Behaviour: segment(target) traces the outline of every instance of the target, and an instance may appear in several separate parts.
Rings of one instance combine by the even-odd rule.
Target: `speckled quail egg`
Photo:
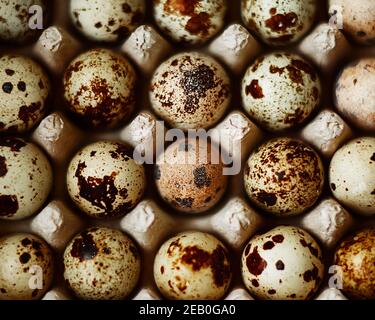
[[[336,84],[335,99],[337,109],[352,123],[361,129],[375,131],[375,58],[365,58],[345,68],[339,77]]]
[[[70,0],[70,16],[76,28],[85,36],[91,40],[97,41],[110,42],[121,40],[137,27],[143,20],[145,12],[145,4],[144,0]]]
[[[329,172],[329,180],[331,189],[335,197],[343,204],[353,210],[353,212],[365,215],[375,215],[375,137],[363,137],[351,141],[336,152],[331,161]]]
[[[69,165],[67,175],[67,187],[70,197],[81,210],[90,216],[97,218],[114,218],[122,216],[129,212],[139,202],[143,195],[145,189],[146,183],[145,171],[142,165],[138,164],[133,158],[133,153],[126,145],[119,143],[106,141],[102,141],[91,144],[85,147],[75,155]]]
[[[342,276],[343,293],[349,298],[354,299],[375,299],[375,229],[371,228],[356,233],[346,238],[339,246],[335,254],[334,264],[342,269],[339,274]]]
[[[67,102],[69,110],[82,122],[92,127],[101,128],[111,128],[118,125],[122,121],[127,121],[134,108],[135,102],[135,91],[136,75],[134,69],[125,58],[112,51],[104,49],[93,49],[80,55],[70,64],[65,73],[64,80],[64,97]]]
[[[17,138],[0,138],[0,219],[11,220],[17,220],[26,218],[36,213],[42,206],[46,200],[52,188],[53,179],[52,168],[47,158],[41,150],[33,144]]]
[[[35,61],[23,56],[6,54],[0,56],[0,99],[1,103],[0,114],[0,132],[23,133],[34,127],[43,117],[46,107],[46,101],[48,97],[50,89],[50,83],[48,77],[41,67]]]
[[[121,231],[105,228],[91,228],[80,232],[68,245],[63,256],[64,264],[64,276],[66,283],[78,298],[88,300],[119,300],[127,298],[136,286],[139,279],[141,266],[141,259],[137,248],[131,239]]]
[[[216,238],[210,234],[194,231],[190,231],[181,233],[165,242],[159,250],[155,258],[154,265],[154,278],[157,286],[165,298],[173,300],[217,300],[223,297],[227,290],[230,284],[232,276],[230,260],[228,252],[224,245]]]
[[[242,0],[242,14],[243,20],[246,26],[267,44],[276,46],[287,45],[297,41],[305,35],[314,23],[317,9],[317,0],[281,0],[277,1],[261,0]]]
[[[248,244],[245,249],[242,256],[242,274],[245,285],[252,295],[260,299],[275,300],[306,300],[311,298],[318,289],[324,276],[324,265],[322,261],[322,253],[320,248],[316,241],[305,231],[299,228],[288,226],[279,226],[264,234],[255,236]]]
[[[225,192],[227,184],[227,176],[223,175],[224,166],[220,159],[215,159],[218,149],[213,145],[202,140],[188,139],[186,140],[180,140],[171,145],[159,156],[157,165],[155,169],[155,176],[157,188],[161,196],[170,206],[179,211],[187,213],[200,213],[205,212],[215,206],[219,201]]]
[[[3,237],[0,240],[0,300],[36,300],[42,298],[51,285],[53,279],[54,265],[53,253],[45,241],[33,235],[20,233]]]
[[[0,42],[11,42],[24,43],[34,39],[39,34],[40,30],[37,28],[30,28],[30,25],[34,26],[34,22],[38,22],[42,20],[38,16],[38,21],[34,21],[37,13],[41,12],[44,16],[42,21],[45,25],[48,11],[47,1],[43,0],[0,0]],[[35,12],[33,6],[37,6],[42,9]]]
[[[159,28],[175,41],[184,43],[195,44],[200,44],[206,42],[217,34],[224,25],[227,8],[227,0],[158,0],[153,2],[154,18]]]
[[[339,27],[343,27],[344,31],[353,39],[359,43],[371,45],[375,44],[375,2],[372,0],[359,0],[355,1],[347,0],[329,0],[329,11],[330,15],[335,17],[335,20]]]
[[[172,57],[159,66],[152,79],[150,90],[150,98],[152,106],[155,112],[172,127],[183,129],[194,129],[211,127],[219,121],[225,113],[229,105],[231,97],[230,90],[230,81],[227,74],[221,65],[212,58],[204,54],[196,52],[177,54]]]
[[[311,65],[298,55],[286,53],[273,53],[259,58],[250,66],[246,72],[242,82],[242,100],[243,106],[250,116],[264,128],[271,131],[278,131],[293,128],[304,122],[320,103],[321,95],[321,85],[319,77]]]
[[[275,138],[257,148],[250,157],[245,168],[244,177],[245,188],[248,195],[254,204],[268,212],[283,217],[300,214],[313,205],[319,197],[322,191],[324,183],[324,170],[322,162],[318,154],[309,146],[301,141],[288,138]]]

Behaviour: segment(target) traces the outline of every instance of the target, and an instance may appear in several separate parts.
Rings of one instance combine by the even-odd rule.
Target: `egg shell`
[[[288,138],[276,138],[267,142],[254,151],[250,157],[245,168],[244,177],[245,188],[248,195],[254,204],[268,212],[283,217],[301,214],[315,203],[321,194],[324,183],[324,170],[322,162],[317,153],[309,146],[301,141]]]
[[[31,6],[39,6],[42,10],[44,22],[46,20],[48,11],[47,1],[43,0],[0,0],[0,42],[7,42],[23,44],[33,40],[38,34],[40,30],[30,28],[29,23],[31,18],[35,12]]]
[[[64,277],[67,284],[73,291],[77,298],[87,300],[119,300],[127,298],[136,286],[140,276],[141,262],[140,255],[136,246],[130,238],[120,231],[106,228],[90,228],[77,235],[68,245],[64,254]]]
[[[161,247],[156,255],[154,263],[154,277],[157,286],[165,298],[173,300],[217,300],[223,297],[227,290],[230,284],[232,276],[230,261],[228,252],[224,245],[217,239],[210,234],[193,231],[190,231],[181,233],[165,242]]]
[[[235,289],[231,292],[228,295],[225,299],[225,300],[232,301],[237,301],[235,300],[244,301],[252,301],[254,300],[245,289],[240,288],[236,288],[238,289]]]
[[[114,42],[125,37],[137,27],[143,20],[146,8],[144,0],[70,0],[70,17],[77,30],[90,40],[106,42]]]
[[[335,91],[335,104],[340,113],[358,128],[364,130],[375,131],[375,58],[364,58],[346,67],[342,72],[337,81]]]
[[[67,174],[67,186],[70,197],[80,209],[90,216],[97,218],[115,218],[123,216],[136,206],[142,197],[145,189],[146,183],[145,171],[142,165],[139,165],[133,158],[132,150],[125,145],[120,143],[105,141],[100,141],[85,147],[75,155],[70,163]]]
[[[230,88],[230,81],[226,72],[219,63],[209,56],[202,53],[194,52],[178,54],[170,58],[159,66],[152,79],[149,93],[152,106],[157,115],[165,121],[172,127],[185,130],[192,129],[207,128],[211,127],[219,121],[225,113],[229,105],[231,99]]]
[[[259,0],[242,0],[242,17],[245,24],[249,29],[267,44],[275,46],[288,45],[301,39],[310,29],[314,22],[317,9],[317,0],[281,0],[277,1]]]
[[[362,299],[375,300],[375,228],[360,231],[344,239],[338,248],[335,254],[335,265],[341,268],[340,274],[342,275],[343,292],[349,299]]]
[[[47,158],[39,148],[32,144],[18,138],[0,138],[0,219],[11,220],[18,220],[26,218],[36,213],[42,206],[46,200],[52,188],[53,178],[52,168]]]
[[[329,172],[329,179],[331,190],[338,201],[349,208],[355,213],[362,214],[366,216],[371,216],[375,215],[375,137],[362,137],[351,141],[336,152],[331,161]]]
[[[152,301],[161,300],[157,292],[154,291],[154,289],[146,288],[143,289],[138,292],[138,294],[131,300],[144,301]]]
[[[25,56],[9,54],[2,54],[0,57],[0,100],[2,103],[2,107],[0,111],[0,132],[13,133],[25,133],[35,126],[42,118],[46,109],[46,102],[50,92],[50,83],[48,77],[42,68],[36,62]]]
[[[42,298],[51,285],[53,279],[54,265],[53,252],[43,240],[31,234],[19,233],[0,238],[0,300],[37,300]]]
[[[159,28],[175,41],[190,44],[201,44],[207,41],[216,35],[223,28],[227,8],[227,4],[225,0],[192,0],[188,1],[184,0],[170,1],[172,0],[159,0],[153,2],[153,13],[155,21]]]
[[[64,96],[70,111],[77,117],[80,122],[96,128],[112,128],[118,125],[122,121],[127,121],[133,111],[135,103],[135,95],[136,75],[134,69],[126,59],[120,55],[112,51],[105,49],[92,49],[80,55],[72,61],[65,72],[64,79]]]
[[[270,300],[306,300],[311,298],[319,288],[324,275],[324,265],[322,261],[322,253],[320,247],[312,237],[306,232],[299,228],[288,226],[279,226],[264,234],[256,236],[250,240],[243,253],[242,260],[242,274],[245,285],[250,292],[250,294],[259,299]]]
[[[375,29],[374,25],[375,17],[375,2],[372,0],[361,0],[357,1],[343,0],[329,0],[329,13],[339,24],[349,36],[359,44],[371,45],[375,45]]]
[[[262,127],[271,131],[279,131],[292,128],[297,126],[304,122],[315,109],[319,106],[321,98],[321,85],[319,77],[313,67],[301,57],[295,54],[285,53],[272,53],[258,58],[247,70],[242,82],[242,102],[245,109],[254,120]]]
[[[201,140],[189,139],[177,141],[168,147],[164,153],[159,156],[155,172],[156,185],[160,195],[170,206],[176,210],[187,213],[203,213],[215,206],[221,198],[226,190],[228,178],[223,175],[224,166],[220,159],[215,159],[219,151],[216,146],[209,143],[205,143]]]
[[[323,290],[316,299],[317,300],[334,301],[339,300],[337,301],[344,300],[348,300],[342,293],[340,290],[333,288],[327,288]]]

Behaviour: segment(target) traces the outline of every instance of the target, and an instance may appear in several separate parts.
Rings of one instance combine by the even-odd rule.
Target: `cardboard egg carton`
[[[93,140],[110,139],[124,142],[141,152],[149,148],[155,149],[157,118],[150,108],[147,91],[149,78],[162,60],[185,48],[172,45],[153,24],[150,16],[134,31],[118,46],[113,48],[128,58],[137,68],[142,95],[131,120],[117,130],[103,133],[87,131],[69,117],[61,100],[55,95],[49,113],[28,137],[44,149],[53,163],[55,172],[54,191],[42,210],[27,221],[0,223],[0,235],[21,231],[34,233],[41,236],[57,253],[59,259],[66,245],[74,235],[87,226],[106,226],[122,230],[133,238],[142,252],[142,276],[136,289],[130,298],[137,300],[155,300],[162,299],[153,279],[153,259],[158,249],[164,241],[181,231],[192,230],[206,231],[215,235],[224,242],[236,261],[232,264],[237,268],[245,245],[253,235],[281,224],[289,224],[303,227],[317,239],[324,251],[331,252],[345,234],[359,226],[356,215],[347,211],[327,191],[310,211],[300,216],[285,220],[271,217],[255,207],[246,196],[243,186],[243,175],[242,170],[230,179],[227,191],[220,203],[204,215],[183,215],[175,212],[161,200],[149,176],[148,190],[143,200],[129,213],[122,218],[110,221],[100,221],[87,218],[71,202],[65,189],[65,174],[68,163],[78,149]],[[67,15],[67,1],[58,1],[55,5],[55,23],[48,27],[31,47],[20,51],[27,55],[31,51],[50,72],[56,84],[61,83],[65,68],[76,55],[94,45],[77,34],[69,23]],[[233,89],[238,90],[242,74],[249,64],[262,53],[264,46],[244,28],[237,12],[231,12],[227,27],[210,43],[198,49],[214,56],[227,68],[232,77]],[[244,163],[257,146],[269,138],[269,134],[261,129],[245,112],[238,97],[234,97],[226,116],[215,127],[220,136],[216,140],[227,153]],[[299,51],[311,60],[328,77],[333,77],[338,73],[340,64],[345,58],[349,45],[342,33],[333,29],[321,18],[321,23],[299,44],[292,46],[292,50]],[[313,116],[296,135],[314,146],[320,154],[329,160],[333,153],[356,132],[330,107]],[[240,273],[236,268],[230,289],[224,298],[228,300],[254,300],[243,285]],[[62,273],[57,271],[55,283],[45,295],[44,300],[64,300],[73,298],[64,283]],[[346,299],[338,290],[329,288],[325,282],[315,298],[338,300]],[[319,49],[320,40],[331,45]],[[358,57],[362,53],[354,47],[355,53]]]

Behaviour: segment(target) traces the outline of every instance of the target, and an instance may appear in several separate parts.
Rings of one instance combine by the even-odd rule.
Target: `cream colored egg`
[[[50,287],[53,280],[54,264],[53,253],[45,241],[33,235],[20,233],[0,238],[0,300],[36,300],[41,299]]]
[[[153,10],[154,18],[158,26],[171,38],[177,42],[192,44],[200,44],[206,42],[217,34],[224,25],[227,8],[227,0],[191,0],[193,1],[182,0],[177,1],[163,0],[153,1]]]
[[[371,137],[363,137],[351,141],[336,152],[331,161],[329,175],[330,186],[333,193],[339,202],[351,209],[355,213],[371,216],[375,215],[375,138]]]
[[[82,54],[72,61],[65,72],[64,79],[64,96],[69,110],[82,122],[92,127],[105,129],[114,127],[118,125],[123,121],[128,120],[134,108],[135,102],[135,93],[136,75],[134,69],[126,59],[120,55],[112,51],[105,49],[93,49]]]
[[[316,242],[308,233],[301,229],[295,227],[285,226],[280,226],[264,234],[255,236],[248,244],[245,249],[242,256],[242,275],[245,285],[252,295],[260,299],[271,300],[303,300],[310,299],[318,289],[324,276],[324,265],[322,261],[322,253],[320,247]]]
[[[139,279],[141,267],[141,259],[137,248],[130,238],[120,231],[106,228],[91,228],[82,232],[72,239],[65,251],[63,259],[64,261],[64,277],[67,284],[73,291],[78,298],[86,300],[119,300],[127,298],[136,286]]]
[[[252,202],[260,208],[272,214],[283,217],[301,214],[315,203],[322,192],[324,181],[324,168],[321,160],[318,154],[309,146],[301,141],[288,138],[275,138],[262,145],[252,153],[245,167],[244,177],[245,189]]]
[[[69,165],[67,176],[67,186],[69,195],[76,205],[84,212],[90,216],[97,218],[115,218],[123,216],[136,206],[142,197],[145,189],[146,183],[145,171],[142,165],[139,165],[133,158],[133,154],[130,148],[123,144],[114,142],[104,141],[91,144],[85,147],[74,156]]]
[[[196,52],[182,53],[172,57],[160,65],[156,71],[151,81],[150,94],[151,105],[156,113],[172,127],[186,130],[190,129],[209,128],[216,124],[224,115],[229,105],[231,99],[230,88],[230,79],[222,66],[215,60],[209,56]]]
[[[277,1],[259,0],[242,0],[242,14],[243,20],[246,26],[267,44],[276,46],[287,45],[297,41],[303,37],[309,30],[314,23],[318,2],[317,0],[281,0]]]
[[[0,219],[11,220],[17,220],[26,218],[36,213],[42,206],[45,202],[52,188],[53,180],[53,175],[51,166],[47,158],[39,148],[32,144],[18,138],[0,138]]]
[[[159,250],[155,258],[154,267],[154,276],[156,284],[163,296],[168,299],[179,300],[217,300],[223,297],[229,287],[232,277],[231,266],[227,249],[221,242],[210,234],[193,231],[181,233],[165,242]]]
[[[283,53],[272,53],[257,59],[247,70],[242,82],[242,100],[243,106],[248,113],[259,125],[268,130],[273,131],[278,131],[293,128],[303,123],[318,106],[321,98],[321,85],[319,77],[312,66],[301,57],[295,54]]]
[[[137,27],[143,20],[145,12],[145,0],[70,0],[70,15],[73,22],[78,31],[79,31],[90,40],[108,42],[112,42],[123,39],[125,37]]]
[[[1,103],[0,114],[0,132],[15,133],[23,133],[33,128],[42,118],[45,112],[46,107],[46,101],[50,93],[50,83],[48,77],[41,67],[31,59],[24,56],[10,54],[0,55],[0,99]]]

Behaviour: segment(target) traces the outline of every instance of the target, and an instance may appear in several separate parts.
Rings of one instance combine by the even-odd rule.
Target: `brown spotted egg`
[[[371,228],[356,233],[346,238],[339,246],[335,254],[334,264],[341,268],[339,273],[342,277],[342,290],[347,297],[351,299],[362,299],[375,300],[375,229]]]
[[[121,231],[105,228],[90,228],[82,232],[73,238],[66,248],[63,259],[64,261],[64,277],[67,285],[79,299],[90,300],[119,300],[127,298],[131,293],[137,284],[139,279],[141,266],[141,259],[137,248],[131,239]]]
[[[45,241],[31,234],[15,234],[0,238],[0,300],[37,300],[42,298],[51,285],[53,279],[54,265],[53,253]]]
[[[11,220],[17,220],[26,218],[36,213],[42,206],[45,202],[52,188],[53,178],[52,168],[47,158],[41,150],[33,144],[27,142],[18,138],[0,138],[0,219]]]
[[[329,180],[331,189],[334,195],[339,201],[339,202],[353,210],[353,212],[369,216],[375,216],[375,137],[362,137],[351,141],[345,145],[335,153],[331,161],[329,172]]]
[[[165,298],[173,300],[217,300],[222,298],[225,294],[231,282],[232,275],[229,255],[227,250],[223,244],[216,238],[210,234],[194,231],[190,231],[181,233],[165,242],[159,250],[155,258],[154,265],[154,278],[157,286]]]
[[[123,39],[141,23],[145,13],[145,4],[144,0],[70,0],[70,13],[71,19],[78,31],[79,31],[90,40],[108,42],[112,42]]]
[[[257,148],[250,157],[245,168],[244,178],[245,188],[248,195],[254,204],[269,213],[283,217],[300,214],[313,205],[319,197],[322,191],[324,183],[324,170],[322,162],[318,154],[308,145],[300,141],[288,138],[275,138]]]
[[[322,253],[318,244],[308,233],[301,229],[289,226],[280,226],[264,234],[256,236],[250,240],[243,253],[242,258],[242,275],[245,285],[252,295],[260,299],[271,300],[303,300],[310,299],[318,289],[324,276],[324,265],[322,261]]]
[[[123,144],[114,142],[104,141],[91,144],[85,147],[74,156],[69,165],[67,175],[67,187],[69,195],[76,205],[84,212],[90,216],[97,218],[115,218],[123,216],[136,206],[142,197],[145,189],[146,183],[145,171],[142,165],[138,164],[133,158],[133,154],[130,148]]]
[[[216,35],[224,25],[227,8],[227,0],[158,0],[153,2],[154,17],[157,24],[167,35],[177,42],[193,44],[200,44],[207,41]]]
[[[46,101],[50,92],[50,83],[48,77],[41,67],[35,62],[29,58],[23,56],[10,54],[0,55],[0,99],[1,103],[0,116],[0,132],[23,133],[33,128],[42,118],[45,112],[46,106]]]
[[[150,98],[153,109],[158,115],[172,127],[186,130],[190,129],[209,128],[216,124],[224,115],[229,105],[231,97],[230,90],[230,81],[228,75],[220,64],[212,58],[204,54],[196,52],[177,54],[160,65],[153,76],[150,89]]]
[[[48,1],[44,0],[0,0],[0,42],[9,42],[24,43],[34,39],[40,32],[37,28],[31,29],[29,23],[33,21],[32,17],[35,18],[35,14],[42,13],[43,15],[43,22],[46,23],[46,13],[48,13]],[[36,11],[34,6],[38,6],[41,10]],[[41,20],[39,16],[38,22]]]
[[[136,75],[134,69],[126,59],[120,55],[112,51],[105,49],[93,49],[82,54],[73,60],[65,72],[64,79],[64,96],[70,111],[82,122],[92,127],[99,128],[111,128],[117,126],[120,122],[128,120],[134,108],[135,102],[135,91]]]
[[[220,159],[215,159],[218,150],[215,145],[212,145],[201,140],[188,139],[178,141],[167,148],[164,153],[159,156],[155,172],[156,185],[161,196],[170,206],[179,211],[187,213],[200,213],[205,212],[215,206],[219,201],[225,192],[227,185],[227,176],[223,175],[224,166]]]
[[[283,53],[274,53],[258,58],[247,70],[242,82],[242,100],[243,106],[250,116],[264,128],[271,131],[278,131],[293,128],[303,123],[318,106],[321,98],[321,85],[319,77],[311,65],[301,57],[295,54]]]
[[[242,14],[243,20],[246,26],[267,44],[276,46],[287,45],[297,41],[305,35],[314,23],[317,9],[317,0],[281,0],[277,1],[261,0],[242,0]]]

